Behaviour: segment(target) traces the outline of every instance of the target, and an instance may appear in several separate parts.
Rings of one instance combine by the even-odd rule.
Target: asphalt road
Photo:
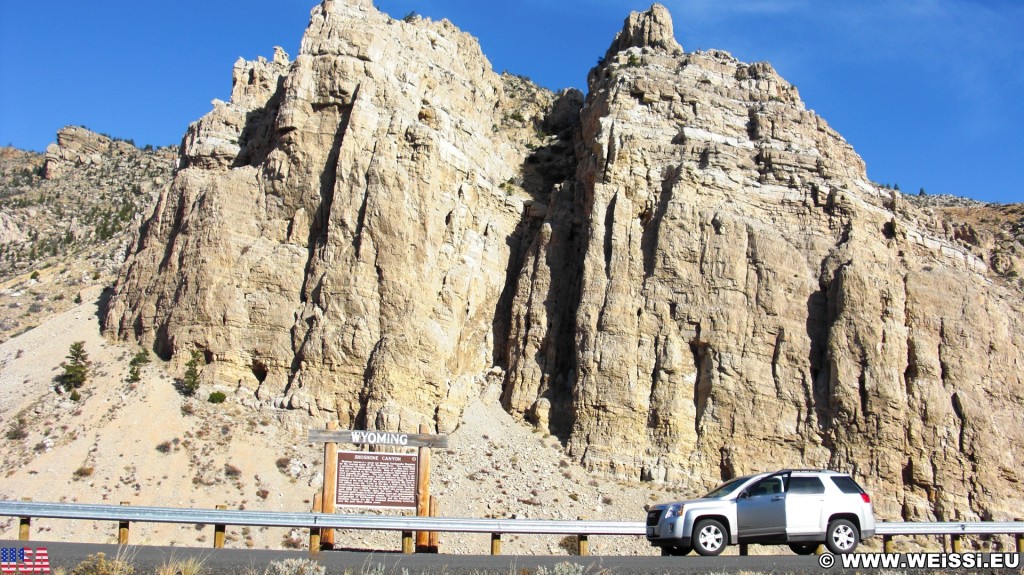
[[[696,573],[822,573],[816,558],[785,555],[778,556],[672,557],[642,557],[596,556],[592,557],[431,555],[427,554],[373,553],[349,551],[325,551],[316,555],[315,560],[326,566],[328,575],[348,573],[355,575],[411,575],[434,574],[465,575],[537,575],[540,567],[544,567],[549,575],[559,575],[655,575]],[[195,548],[156,546],[126,546],[36,541],[26,542],[0,541],[0,547],[47,547],[51,568],[64,567],[68,571],[91,555],[102,551],[108,558],[121,556],[135,565],[135,575],[147,575],[155,572],[159,566],[193,556],[203,560],[203,575],[263,575],[271,562],[292,558],[311,558],[307,551],[281,551]],[[581,567],[570,568],[565,562]]]

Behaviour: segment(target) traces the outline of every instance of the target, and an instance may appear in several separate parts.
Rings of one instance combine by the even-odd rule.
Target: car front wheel
[[[727,534],[723,525],[719,521],[712,519],[706,519],[700,521],[695,525],[691,541],[694,549],[699,554],[703,556],[715,556],[721,554],[727,544]]]
[[[830,551],[835,554],[841,554],[850,553],[854,551],[858,545],[859,539],[859,532],[856,526],[848,520],[844,519],[838,519],[830,522],[828,526],[825,544]]]

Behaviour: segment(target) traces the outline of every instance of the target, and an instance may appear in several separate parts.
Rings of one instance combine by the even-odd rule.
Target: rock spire
[[[606,54],[606,58],[632,47],[641,48],[649,48],[666,52],[671,55],[679,55],[683,53],[683,48],[675,39],[671,14],[665,6],[655,3],[645,12],[631,12],[624,22],[623,28],[616,36]]]

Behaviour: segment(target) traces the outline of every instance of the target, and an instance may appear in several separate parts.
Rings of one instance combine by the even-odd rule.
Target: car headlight
[[[683,507],[682,505],[671,505],[664,510],[663,517],[668,518],[677,517],[682,515]]]

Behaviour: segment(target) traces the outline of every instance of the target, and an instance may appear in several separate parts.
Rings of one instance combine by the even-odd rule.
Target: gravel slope
[[[83,291],[83,303],[0,345],[0,457],[0,498],[210,508],[222,504],[232,508],[297,511],[310,509],[312,496],[322,483],[322,446],[306,443],[306,430],[326,423],[299,412],[243,405],[244,397],[227,388],[228,401],[217,405],[204,401],[212,389],[201,388],[194,398],[183,397],[175,388],[173,375],[159,360],[145,366],[138,384],[127,383],[128,363],[138,348],[105,340],[99,333],[97,309],[101,288]],[[432,493],[439,498],[442,516],[499,518],[643,520],[645,503],[679,497],[657,486],[593,477],[566,457],[558,440],[513,420],[499,405],[500,388],[492,384],[465,411],[463,424],[449,437],[449,449],[433,453]],[[33,538],[87,542],[115,542],[116,525],[39,519],[33,522]],[[212,546],[212,527],[140,524],[132,527],[132,543]],[[83,340],[92,365],[92,375],[77,403],[55,390],[55,381],[71,343]],[[228,531],[229,547],[278,548],[308,545],[307,534],[284,529],[231,527]],[[504,536],[503,551],[510,554],[567,554],[574,549],[574,539],[559,536]],[[400,536],[392,533],[341,532],[337,537],[338,547],[369,550],[394,550],[400,548]],[[651,554],[652,550],[638,538],[593,537],[590,546],[594,554]],[[446,553],[486,553],[489,549],[489,535],[441,534],[441,550]],[[0,521],[0,537],[16,538],[17,521],[9,518]],[[19,417],[28,436],[20,439],[6,439],[7,432],[18,426]],[[380,513],[357,508],[354,513]]]

